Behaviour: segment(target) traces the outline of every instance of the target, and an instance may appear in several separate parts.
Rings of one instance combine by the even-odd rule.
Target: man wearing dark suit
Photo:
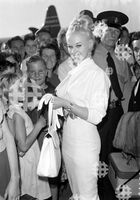
[[[96,48],[94,53],[93,58],[96,64],[102,68],[109,76],[111,82],[110,95],[108,110],[107,109],[107,114],[104,118],[100,124],[98,124],[98,130],[100,135],[101,141],[101,145],[100,160],[106,162],[108,165],[108,155],[113,151],[114,151],[112,143],[115,133],[117,125],[123,113],[122,102],[122,101],[125,97],[124,96],[124,91],[126,83],[129,81],[129,77],[128,68],[126,61],[122,61],[117,58],[114,51],[116,42],[118,41],[121,31],[121,27],[128,22],[128,17],[124,14],[120,12],[116,11],[106,11],[102,12],[97,15],[97,20],[103,20],[107,24],[108,28],[105,32],[101,38],[99,43]]]
[[[133,67],[135,72],[135,75],[137,80],[133,88],[129,102],[128,111],[133,111],[131,112],[140,111],[140,31],[138,32],[134,32],[131,38],[131,44],[134,56],[134,58],[135,62]]]
[[[130,112],[140,111],[140,78],[139,78],[134,86],[134,88],[133,88],[129,103],[128,110]]]

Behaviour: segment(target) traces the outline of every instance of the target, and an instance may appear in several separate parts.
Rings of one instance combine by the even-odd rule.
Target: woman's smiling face
[[[36,61],[38,62],[33,62],[31,63],[29,68],[28,70],[29,78],[34,80],[35,81],[37,85],[41,86],[45,84],[45,81],[47,74],[46,66],[40,61]]]
[[[91,55],[91,50],[93,46],[93,40],[90,39],[89,35],[85,32],[80,31],[76,31],[72,33],[71,33],[67,39],[68,46],[68,50],[72,58],[76,64],[78,64],[83,61],[83,60]]]

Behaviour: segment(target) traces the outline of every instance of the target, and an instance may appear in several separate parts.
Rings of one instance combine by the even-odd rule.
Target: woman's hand
[[[20,193],[19,184],[19,178],[15,178],[11,179],[7,187],[4,197],[4,199],[11,200],[19,200]]]
[[[53,108],[54,110],[62,107],[67,108],[68,106],[68,101],[59,97],[55,96],[53,98]]]

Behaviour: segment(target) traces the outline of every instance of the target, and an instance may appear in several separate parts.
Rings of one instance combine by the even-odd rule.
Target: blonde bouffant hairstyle
[[[66,40],[68,40],[68,39],[72,33],[77,32],[81,32],[87,35],[89,39],[89,40],[93,41],[91,43],[91,54],[93,57],[94,51],[96,46],[95,37],[93,33],[93,30],[91,26],[91,22],[89,18],[88,17],[84,17],[84,18],[80,16],[81,17],[78,17],[74,18],[72,22],[70,24],[66,33]]]
[[[67,38],[71,33],[79,31],[84,32],[87,34],[88,34],[89,38],[91,39],[95,39],[93,34],[92,31],[92,27],[91,29],[89,18],[75,17],[77,18],[74,18],[72,22],[70,24],[67,31],[66,36]]]

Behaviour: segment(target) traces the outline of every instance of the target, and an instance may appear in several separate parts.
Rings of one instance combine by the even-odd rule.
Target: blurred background
[[[126,25],[130,32],[136,30],[140,30],[140,16],[139,12],[140,8],[140,0],[0,0],[0,38],[26,34],[29,32],[28,27],[34,26],[35,27],[40,28],[44,23],[45,18],[47,9],[50,5],[55,5],[56,9],[59,19],[61,27],[68,26],[69,23],[78,12],[83,9],[88,9],[92,11],[95,17],[100,12],[106,10],[115,10],[123,12],[129,16],[129,23]]]

